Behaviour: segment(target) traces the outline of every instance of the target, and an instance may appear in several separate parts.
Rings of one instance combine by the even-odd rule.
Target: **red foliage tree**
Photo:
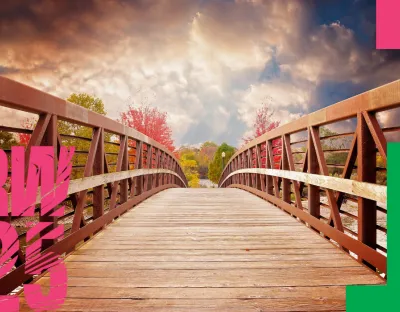
[[[276,128],[280,125],[280,121],[273,121],[272,116],[273,116],[273,112],[266,103],[263,103],[262,107],[256,111],[256,117],[253,126],[253,133],[251,136],[243,137],[242,139],[244,143],[242,144],[244,145],[248,143],[258,137]],[[279,168],[279,164],[281,159],[282,145],[281,139],[274,139],[272,143],[273,163],[274,161],[273,167]],[[265,167],[266,151],[264,143],[261,147],[262,150],[263,162],[262,166]],[[255,165],[255,159],[254,161],[254,167]]]
[[[256,116],[255,121],[253,125],[254,130],[252,135],[247,137],[242,138],[245,144],[262,135],[267,132],[272,130],[278,127],[280,123],[279,121],[274,121],[272,120],[273,112],[269,108],[267,104],[263,104],[263,106],[256,111]]]
[[[31,137],[31,134],[27,133],[18,133],[18,140],[20,145],[27,146]],[[34,118],[25,118],[21,123],[22,128],[30,130],[31,129],[33,129],[36,122]]]
[[[134,128],[140,132],[150,137],[161,144],[168,148],[172,152],[176,151],[175,150],[174,142],[172,138],[172,131],[170,127],[167,122],[167,112],[162,112],[155,108],[144,105],[137,107],[129,106],[128,111],[120,113],[121,121],[122,123],[132,128]]]

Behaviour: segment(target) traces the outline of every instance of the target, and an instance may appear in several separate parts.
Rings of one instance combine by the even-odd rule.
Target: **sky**
[[[188,144],[194,145],[208,140],[240,146],[242,137],[250,133],[257,109],[266,102],[274,112],[273,118],[283,124],[326,106],[397,79],[400,71],[400,54],[389,50],[375,50],[375,1],[363,0],[169,0],[59,0],[12,0],[0,2],[0,74],[63,98],[74,92],[84,92],[100,97],[104,102],[109,117],[115,119],[131,105],[151,105],[168,112],[168,120],[177,146]]]

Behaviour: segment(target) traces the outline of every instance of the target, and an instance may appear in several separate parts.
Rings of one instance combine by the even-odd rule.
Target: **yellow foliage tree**
[[[187,178],[189,187],[194,188],[198,188],[200,185],[199,175],[198,168],[198,164],[196,160],[195,159],[195,154],[193,151],[187,150],[181,154],[180,160],[180,164],[186,177]]]

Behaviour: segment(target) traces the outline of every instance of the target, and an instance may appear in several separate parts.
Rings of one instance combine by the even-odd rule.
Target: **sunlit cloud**
[[[198,143],[207,140],[224,141],[236,145],[244,134],[250,131],[256,110],[268,97],[276,120],[286,123],[302,115],[331,103],[321,100],[320,89],[325,82],[358,84],[369,88],[396,79],[395,69],[400,69],[400,60],[389,53],[377,52],[358,42],[356,32],[339,21],[316,22],[315,2],[250,0],[222,1],[153,0],[129,1],[60,1],[45,0],[29,2],[18,0],[0,4],[1,23],[0,46],[0,74],[64,98],[73,92],[87,92],[103,99],[109,116],[115,119],[130,105],[150,104],[168,112],[168,117],[177,145]]]

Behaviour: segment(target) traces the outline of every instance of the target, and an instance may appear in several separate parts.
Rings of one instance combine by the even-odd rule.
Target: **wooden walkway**
[[[244,191],[235,189],[171,189],[155,195],[121,217],[65,259],[68,270],[68,296],[60,311],[283,311],[345,311],[345,284],[376,284],[383,283],[380,278],[292,217],[261,199]],[[48,286],[48,277],[43,277],[36,282]],[[30,311],[26,306],[21,310]]]

